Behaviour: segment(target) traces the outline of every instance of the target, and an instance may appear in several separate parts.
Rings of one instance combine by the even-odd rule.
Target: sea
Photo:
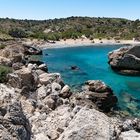
[[[62,79],[64,80],[66,84],[70,85],[73,90],[80,90],[85,81],[90,80],[101,80],[103,81],[113,89],[114,93],[118,98],[117,110],[122,110],[120,111],[125,112],[126,115],[136,117],[140,117],[140,77],[138,76],[131,76],[121,75],[113,71],[108,63],[108,53],[121,47],[125,47],[125,45],[95,45],[91,46],[87,46],[67,47],[63,47],[48,49],[44,49],[43,51],[43,55],[39,58],[48,65],[49,71],[50,72],[58,72],[62,75]],[[71,68],[72,66],[77,67],[77,70],[72,70]]]

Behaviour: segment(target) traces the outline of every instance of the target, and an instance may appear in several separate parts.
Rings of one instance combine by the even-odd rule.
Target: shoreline
[[[67,39],[66,41],[62,40],[54,42],[56,43],[51,43],[45,42],[42,44],[37,45],[39,46],[39,48],[45,49],[60,48],[74,47],[83,46],[94,46],[98,45],[96,46],[111,45],[132,45],[130,46],[136,45],[140,45],[140,41],[126,40],[119,40],[118,42],[114,40],[110,40],[104,39],[100,40],[98,39],[94,39],[94,43],[92,40],[88,39],[82,39],[84,40],[79,39],[73,40],[75,39]]]

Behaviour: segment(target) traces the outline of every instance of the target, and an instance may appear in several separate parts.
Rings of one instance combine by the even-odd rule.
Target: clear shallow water
[[[116,73],[110,68],[107,62],[108,62],[108,52],[109,52],[123,46],[111,45],[105,45],[103,46],[91,46],[67,48],[62,48],[48,49],[44,50],[43,55],[41,59],[48,65],[50,73],[51,72],[60,72],[65,82],[74,88],[78,88],[80,86],[87,80],[102,80],[112,88],[114,92],[117,96],[119,100],[119,104],[118,105],[121,110],[125,111],[126,114],[129,113],[129,115],[138,116],[140,117],[140,77],[123,76]],[[77,71],[74,71],[70,70],[70,66],[76,66],[75,65],[79,67],[81,69]]]

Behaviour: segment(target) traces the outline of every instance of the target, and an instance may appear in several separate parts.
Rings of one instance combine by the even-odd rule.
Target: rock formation
[[[73,93],[70,87],[64,83],[59,73],[48,73],[48,69],[46,65],[41,63],[30,63],[29,61],[25,61],[25,63],[16,61],[12,65],[13,69],[12,73],[8,74],[8,83],[5,85],[0,83],[0,140],[95,140],[93,139],[102,140],[130,139],[132,138],[136,139],[140,137],[139,133],[140,131],[140,120],[138,119],[122,121],[115,117],[109,117],[102,112],[108,112],[117,104],[117,99],[110,87],[105,84],[104,82],[91,80],[86,82],[85,85],[80,93]]]
[[[127,47],[121,48],[112,52],[109,53],[109,63],[112,68],[123,74],[127,74],[134,75],[140,74],[140,46],[136,46],[132,47]]]
[[[27,55],[42,55],[42,50],[38,47],[37,47],[32,44],[23,44],[24,48],[24,53]]]
[[[95,106],[99,109],[104,112],[108,112],[116,105],[118,100],[117,99],[117,98],[113,93],[112,89],[103,82],[98,80],[90,80],[85,83],[87,85],[83,86],[83,91],[77,95],[75,95],[77,100],[78,100],[78,105],[81,101],[82,103],[80,104],[88,104],[94,108],[95,108]]]

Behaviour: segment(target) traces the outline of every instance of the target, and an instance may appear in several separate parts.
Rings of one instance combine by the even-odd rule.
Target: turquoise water
[[[67,84],[76,89],[77,89],[87,80],[102,80],[112,88],[114,92],[117,96],[119,100],[118,107],[130,115],[136,116],[140,116],[140,77],[123,76],[116,73],[112,70],[108,64],[108,52],[119,48],[123,46],[119,45],[103,45],[99,46],[91,46],[67,48],[62,48],[48,49],[44,50],[44,55],[43,53],[42,59],[48,66],[50,72],[57,72],[61,73],[62,77]],[[79,70],[75,71],[71,71],[70,67],[75,65],[79,67]]]

